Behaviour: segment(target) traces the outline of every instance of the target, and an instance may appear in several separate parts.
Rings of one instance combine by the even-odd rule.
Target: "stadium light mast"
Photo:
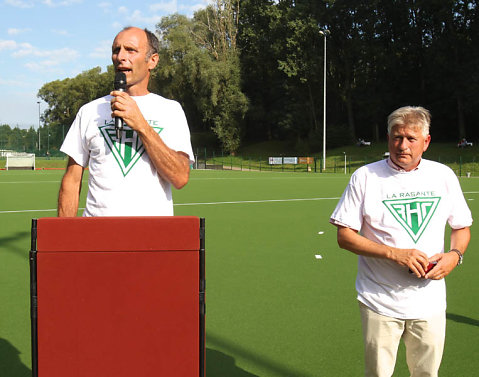
[[[40,101],[37,101],[38,107],[38,148],[39,152],[41,148],[40,141],[40,119],[41,115],[40,110]]]
[[[323,172],[326,168],[326,70],[326,58],[327,54],[326,43],[327,38],[330,34],[329,29],[319,30],[319,34],[324,37],[324,48],[323,71]]]

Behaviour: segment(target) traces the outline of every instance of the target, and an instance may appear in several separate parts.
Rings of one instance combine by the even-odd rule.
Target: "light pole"
[[[37,101],[38,107],[38,148],[39,152],[41,148],[40,139],[40,115],[41,117],[40,108],[40,101]]]
[[[323,72],[323,172],[326,168],[326,50],[326,40],[328,35],[330,35],[330,31],[327,29],[323,30],[319,30],[319,34],[324,37],[324,49]]]
[[[62,144],[63,142],[65,137],[64,132],[64,126],[67,119],[70,115],[68,106],[64,112],[64,117],[62,121]]]

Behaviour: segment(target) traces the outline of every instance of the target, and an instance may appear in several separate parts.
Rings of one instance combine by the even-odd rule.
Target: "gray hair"
[[[148,50],[147,56],[149,59],[152,55],[160,53],[159,52],[159,41],[156,35],[152,32],[146,28],[144,30],[146,34],[148,42],[149,48],[149,52]]]
[[[426,137],[429,133],[431,119],[431,115],[429,111],[423,107],[415,106],[406,106],[398,109],[391,113],[388,117],[388,134],[390,135],[393,127],[398,126],[403,126],[415,128],[419,128],[422,132],[423,136]]]

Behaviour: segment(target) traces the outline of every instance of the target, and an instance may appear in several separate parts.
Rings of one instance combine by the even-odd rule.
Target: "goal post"
[[[35,170],[35,154],[31,153],[16,153],[14,154],[7,154],[6,159],[6,164],[5,166],[6,170]]]

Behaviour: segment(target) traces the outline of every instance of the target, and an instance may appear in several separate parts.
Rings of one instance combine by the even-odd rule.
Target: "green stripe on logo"
[[[427,227],[441,199],[440,197],[415,197],[417,198],[405,199],[383,200],[383,203],[394,217],[408,233],[416,244]]]
[[[123,176],[126,176],[132,169],[145,151],[144,145],[136,132],[129,127],[125,125],[120,137],[120,143],[116,138],[116,131],[113,122],[99,127],[100,131],[119,166],[122,172]],[[152,127],[159,135],[164,128],[157,127]]]

